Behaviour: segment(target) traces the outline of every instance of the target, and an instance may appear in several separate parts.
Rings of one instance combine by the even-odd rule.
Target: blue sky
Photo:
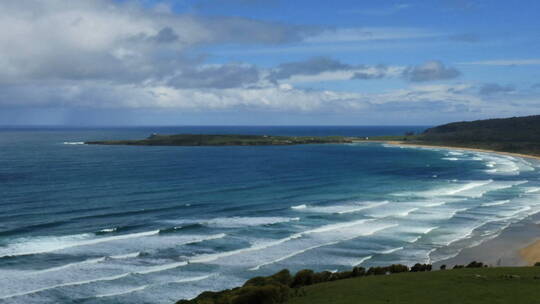
[[[538,114],[540,107],[540,1],[465,0],[409,1],[203,0],[153,1],[107,0],[78,1],[64,0],[24,0],[0,2],[0,125],[25,124],[80,125],[297,125],[432,125],[451,121]]]

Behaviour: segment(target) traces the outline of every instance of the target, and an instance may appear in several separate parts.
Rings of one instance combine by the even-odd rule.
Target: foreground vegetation
[[[500,268],[469,268],[421,273],[403,273],[385,276],[375,276],[363,278],[355,278],[310,286],[305,288],[305,296],[292,298],[286,303],[291,304],[351,304],[364,303],[377,304],[381,303],[420,304],[446,303],[465,304],[490,304],[499,303],[528,304],[540,302],[540,267],[528,267],[508,268],[502,267]]]
[[[310,270],[301,270],[293,276],[288,270],[283,270],[271,276],[251,278],[242,287],[216,292],[205,292],[191,300],[181,300],[176,304],[277,304],[281,303],[296,304],[319,304],[394,303],[412,304],[433,303],[536,303],[540,303],[540,267],[511,267],[488,268],[480,262],[472,262],[465,266],[459,265],[450,270],[443,266],[440,271],[431,271],[431,264],[417,264],[411,268],[397,264],[384,267],[374,267],[367,269],[356,267],[349,271],[333,273],[327,271],[316,273]]]
[[[115,145],[133,145],[156,146],[245,146],[268,145],[287,145],[310,144],[345,143],[352,143],[354,138],[339,136],[278,136],[256,135],[210,135],[192,134],[162,135],[155,134],[145,139],[139,140],[121,140],[99,141],[86,142],[86,144]]]

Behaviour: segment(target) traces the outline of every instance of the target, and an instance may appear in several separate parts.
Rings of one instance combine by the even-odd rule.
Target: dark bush
[[[361,267],[354,267],[352,271],[353,278],[354,277],[364,276],[366,273],[366,272],[365,268]]]
[[[297,287],[305,286],[313,284],[314,274],[315,273],[311,270],[305,269],[296,273],[296,275],[295,275],[292,283],[291,286],[292,287],[296,288]]]
[[[393,264],[393,265],[386,267],[390,273],[397,273],[408,272],[410,268],[405,265],[397,264]]]
[[[284,269],[271,276],[270,278],[276,282],[277,282],[283,285],[289,286],[292,284],[293,280],[293,278],[289,270],[288,269]]]
[[[387,273],[388,271],[389,270],[385,267],[370,267],[367,272],[366,275],[383,275]]]
[[[454,265],[453,269],[460,269],[465,267],[462,265]]]
[[[481,268],[485,265],[481,262],[472,261],[472,262],[467,265],[466,268]]]
[[[432,269],[432,265],[430,264],[423,264],[417,263],[413,267],[412,266],[410,271],[413,272],[418,272],[431,271]]]
[[[540,262],[537,262],[533,265],[536,266],[540,266]]]
[[[260,277],[256,277],[252,278],[245,282],[243,286],[262,286],[267,285],[270,280],[269,277],[265,277],[259,276]]]
[[[231,304],[277,304],[282,303],[287,300],[289,295],[287,286],[271,285],[267,285],[265,286],[247,286],[240,289],[237,295],[232,297]]]
[[[331,281],[336,279],[333,273],[332,273],[328,271],[322,271],[324,272],[315,273],[313,276],[313,284]]]
[[[444,264],[440,266],[440,270],[446,270],[446,265]]]

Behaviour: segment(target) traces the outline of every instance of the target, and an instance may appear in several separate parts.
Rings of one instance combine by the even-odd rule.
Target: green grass
[[[447,303],[464,304],[468,303],[483,304],[509,303],[514,304],[532,304],[540,302],[540,267],[529,267],[509,268],[501,267],[499,268],[486,268],[462,269],[416,273],[402,273],[389,275],[361,277],[313,285],[304,288],[307,295],[290,299],[288,304],[358,304],[362,303],[385,304],[391,303],[410,304],[432,304]],[[516,275],[520,278],[507,278],[508,275]],[[539,279],[534,279],[537,275]]]

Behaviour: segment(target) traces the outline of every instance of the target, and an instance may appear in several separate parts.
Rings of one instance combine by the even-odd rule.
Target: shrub
[[[305,269],[296,273],[292,282],[291,287],[298,287],[305,286],[313,284],[314,274],[315,273],[311,270]]]
[[[331,281],[331,280],[335,280],[337,278],[331,272],[327,271],[322,271],[324,272],[315,273],[313,276],[313,284]]]
[[[386,267],[390,273],[397,273],[408,272],[410,268],[405,265],[397,264],[393,264],[393,265]]]
[[[472,262],[467,265],[466,268],[481,268],[485,265],[481,262],[472,261]]]
[[[283,285],[289,286],[292,284],[293,280],[293,278],[289,270],[285,269],[284,269],[271,276],[270,278],[276,282],[277,282]]]
[[[361,267],[354,267],[352,271],[353,278],[354,277],[364,276],[366,273],[366,272],[365,268]]]
[[[446,265],[444,264],[440,266],[440,270],[446,270]]]
[[[462,265],[454,265],[453,269],[460,269],[465,267]]]
[[[417,263],[413,267],[412,266],[410,271],[413,272],[418,272],[431,271],[432,269],[432,265],[430,264],[423,264]]]
[[[240,289],[237,295],[232,298],[231,304],[275,304],[282,303],[288,299],[288,287],[286,293],[284,288],[282,288],[278,285],[267,285],[265,286],[247,286]]]
[[[536,266],[540,266],[540,262],[537,262],[533,265]]]

